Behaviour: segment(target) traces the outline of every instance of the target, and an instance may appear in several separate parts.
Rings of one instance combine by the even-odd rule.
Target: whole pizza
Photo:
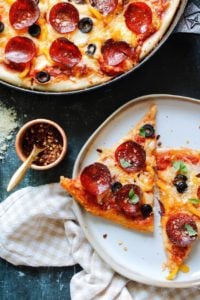
[[[9,83],[31,89],[53,91],[65,91],[82,89],[105,82],[131,69],[155,47],[169,26],[181,0],[144,0],[140,1],[118,0],[74,0],[68,1],[46,0],[0,0],[0,79]]]

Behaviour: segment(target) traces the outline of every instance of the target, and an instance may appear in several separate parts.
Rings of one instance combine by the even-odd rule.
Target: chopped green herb
[[[133,189],[134,188],[131,188],[129,192],[129,196],[128,194],[131,203],[134,204],[138,203],[139,202],[139,198],[137,194],[136,195]]]
[[[120,165],[124,168],[128,168],[132,166],[129,162],[122,158],[121,160],[120,158]]]
[[[188,235],[192,237],[197,235],[197,231],[193,229],[193,227],[191,225],[187,224],[185,224],[185,228],[187,231]]]
[[[146,137],[145,129],[142,127],[141,129],[140,127],[139,135],[143,137]]]
[[[173,162],[173,167],[180,173],[186,174],[188,171],[187,167],[183,161],[177,161]]]
[[[189,201],[189,202],[193,204],[199,204],[200,203],[200,199],[192,198],[187,200]]]

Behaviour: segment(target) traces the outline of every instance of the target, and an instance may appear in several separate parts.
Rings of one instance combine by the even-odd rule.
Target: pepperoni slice
[[[91,5],[97,9],[100,13],[106,16],[107,15],[113,12],[116,8],[118,4],[118,0],[90,0]]]
[[[115,152],[115,158],[121,168],[125,170],[127,172],[136,172],[142,170],[145,166],[146,157],[146,153],[143,147],[139,144],[135,142],[131,141],[127,141],[118,146],[118,147]]]
[[[115,66],[118,65],[128,58],[133,58],[135,53],[134,48],[132,47],[127,43],[123,41],[115,41],[111,39],[110,39],[106,41],[102,47],[101,50],[103,57],[105,63],[111,66]]]
[[[70,68],[74,67],[75,65],[79,63],[82,57],[82,55],[80,51],[77,46],[65,38],[58,38],[51,44],[50,51],[50,55],[53,61],[66,66]]]
[[[54,29],[58,32],[63,34],[73,32],[77,27],[79,20],[79,13],[75,6],[69,3],[63,2],[62,2],[53,6],[51,10],[49,15],[49,19],[50,23]]]
[[[142,192],[139,186],[132,184],[126,184],[118,191],[115,198],[118,205],[124,214],[129,217],[134,218],[140,216],[141,216],[141,211],[140,206],[141,208],[140,200],[142,193]],[[135,194],[138,198],[138,202],[134,204],[134,202],[132,202],[130,195],[130,193]]]
[[[29,27],[35,23],[38,19],[40,15],[40,11],[36,1],[32,0],[19,0],[15,2],[14,2],[11,7],[9,12],[9,16],[10,22],[13,27],[18,30],[23,29]]]
[[[109,169],[104,165],[100,163],[95,163],[85,167],[80,176],[80,180],[83,187],[91,194],[95,196],[101,195],[110,189],[111,183],[111,175]]]
[[[192,242],[196,240],[198,234],[190,235],[189,234],[187,230],[187,225],[189,226],[197,233],[198,230],[195,222],[191,216],[184,213],[178,213],[176,214],[171,216],[167,222],[166,226],[166,230],[169,240],[174,244],[180,247],[186,247],[192,244]]]
[[[36,53],[36,48],[34,42],[30,39],[25,37],[17,36],[15,37],[10,39],[7,44],[5,48],[5,56],[8,61],[15,63],[27,63],[31,61],[35,55]]]
[[[127,67],[127,59],[129,59],[132,61],[136,58],[136,54],[134,48],[132,47],[127,43],[123,41],[115,41],[112,39],[108,39],[103,45],[101,49],[102,56],[102,60],[100,62],[101,70],[106,74],[110,76],[114,76],[122,73],[126,71]]]
[[[143,2],[134,2],[130,4],[129,5],[124,14],[127,27],[133,32],[137,34],[143,34],[148,35],[152,30],[152,11],[150,7],[146,4]]]

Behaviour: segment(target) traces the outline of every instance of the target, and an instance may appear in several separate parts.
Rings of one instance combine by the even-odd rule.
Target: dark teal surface
[[[200,98],[200,36],[196,35],[177,34],[172,36],[158,52],[141,68],[136,71],[125,78],[105,88],[105,87],[92,92],[67,96],[44,96],[21,92],[0,85],[0,100],[8,106],[14,106],[17,111],[19,121],[21,125],[29,120],[37,118],[49,118],[59,123],[65,130],[68,136],[69,142],[69,147],[67,155],[64,161],[58,166],[52,170],[41,172],[30,170],[22,184],[18,188],[30,185],[35,186],[46,183],[58,181],[60,175],[71,175],[74,162],[82,146],[94,130],[114,111],[120,106],[136,96],[154,93],[168,93]],[[0,262],[0,300],[51,300],[70,299],[69,282],[74,273],[80,270],[79,266],[66,268],[44,268],[14,267],[2,260]],[[6,187],[9,179],[15,170],[20,164],[15,152],[13,139],[10,144],[6,159],[0,163],[0,200],[7,198]]]

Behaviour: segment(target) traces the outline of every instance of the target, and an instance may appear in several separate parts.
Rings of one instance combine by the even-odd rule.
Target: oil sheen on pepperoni
[[[91,5],[97,9],[100,13],[106,16],[107,15],[113,12],[116,8],[118,4],[118,0],[90,0]]]
[[[91,194],[95,196],[101,195],[102,194],[109,190],[111,185],[111,175],[109,169],[104,165],[100,163],[95,163],[85,167],[80,176],[80,180],[83,187]]]
[[[150,7],[146,4],[142,2],[134,2],[130,4],[129,5],[126,10],[124,15],[125,17],[125,21],[128,28],[133,32],[137,34],[146,34],[150,33],[151,29],[152,21],[152,11]]]
[[[75,6],[69,3],[63,2],[62,2],[53,6],[51,10],[49,15],[49,19],[50,23],[54,29],[58,32],[62,34],[73,32],[77,27],[79,20],[79,13]]]
[[[82,55],[78,47],[67,39],[65,38],[58,38],[51,44],[50,51],[50,55],[53,61],[55,61],[55,62],[63,65],[70,68],[74,67],[75,65],[79,63],[82,57]]]
[[[122,168],[127,172],[136,172],[141,170],[145,167],[146,157],[146,153],[143,147],[139,144],[133,141],[127,141],[118,146],[115,152],[115,158],[121,168]]]
[[[141,212],[140,207],[141,206],[140,201],[139,202],[135,204],[131,203],[129,196],[130,191],[133,190],[135,194],[139,197],[139,200],[140,200],[142,192],[139,186],[132,184],[126,184],[118,191],[115,198],[118,205],[123,213],[127,216],[133,218],[141,216]]]
[[[9,12],[9,16],[10,22],[13,27],[18,30],[23,29],[29,27],[35,23],[38,19],[40,15],[40,11],[38,6],[34,0],[17,0],[19,1],[15,1],[12,5]]]
[[[12,38],[8,41],[8,42],[5,48],[5,56],[8,61],[19,64],[20,63],[27,63],[31,61],[36,54],[36,48],[34,42],[30,39],[26,37],[17,36]]]
[[[111,39],[108,39],[103,45],[101,49],[102,57],[103,55],[104,62],[110,66],[116,66],[118,65],[128,58],[133,58],[135,53],[134,49],[127,43],[123,41],[115,41]]]
[[[185,227],[186,223],[190,226],[197,232],[197,226],[195,222],[191,216],[184,213],[178,213],[176,214],[171,216],[167,222],[166,226],[166,230],[169,240],[174,244],[180,247],[186,247],[192,244],[192,242],[196,240],[197,239],[197,235],[191,236],[190,237]]]

